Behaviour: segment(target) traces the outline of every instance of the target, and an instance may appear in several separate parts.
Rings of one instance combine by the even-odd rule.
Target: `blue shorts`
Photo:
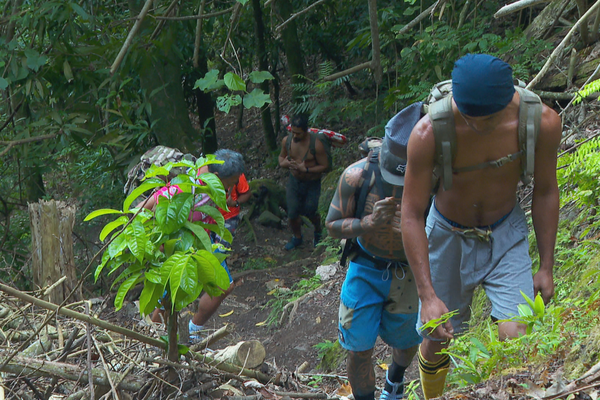
[[[491,315],[498,320],[507,319],[518,315],[518,305],[526,303],[520,291],[533,299],[533,281],[528,240],[528,229],[524,213],[518,205],[502,220],[488,229],[489,238],[477,237],[467,230],[456,227],[437,210],[433,203],[426,224],[426,231],[429,242],[430,273],[434,290],[450,311],[458,310],[458,314],[450,320],[456,335],[465,329],[471,314],[471,304],[474,291],[477,286],[481,285],[492,305]],[[418,327],[423,326],[419,317]],[[427,337],[426,332],[421,332],[422,336]]]
[[[350,262],[344,283],[342,287],[339,314],[339,341],[343,348],[352,351],[365,351],[373,348],[378,335],[390,346],[397,349],[408,349],[420,343],[421,339],[414,328],[417,320],[418,298],[417,291],[413,275],[409,267],[390,268],[386,270],[377,270],[371,261],[361,256]]]
[[[295,219],[302,215],[310,218],[316,215],[318,210],[318,204],[321,191],[321,179],[305,181],[299,180],[290,174],[287,185],[286,190],[287,213],[289,219]]]

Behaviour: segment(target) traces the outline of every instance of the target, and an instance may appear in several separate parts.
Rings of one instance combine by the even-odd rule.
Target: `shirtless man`
[[[293,235],[290,241],[285,246],[285,250],[291,250],[301,245],[303,241],[301,230],[301,215],[308,217],[315,227],[313,245],[317,245],[321,237],[321,222],[318,212],[318,205],[321,189],[321,177],[328,167],[328,158],[324,147],[320,140],[315,140],[315,155],[310,150],[311,135],[308,130],[308,118],[303,115],[295,115],[291,121],[291,143],[288,143],[289,136],[285,137],[282,142],[280,154],[278,158],[280,167],[289,169],[290,173],[286,190],[287,210],[290,227]]]
[[[535,148],[534,183],[532,203],[532,217],[540,258],[540,269],[532,278],[531,263],[528,252],[528,232],[525,216],[516,200],[516,191],[522,170],[520,157],[499,167],[478,169],[456,173],[457,169],[495,160],[518,152],[519,95],[513,88],[512,67],[497,58],[483,54],[469,54],[456,61],[452,75],[453,99],[452,103],[456,132],[456,156],[453,163],[452,185],[449,190],[439,189],[425,222],[424,215],[430,194],[430,180],[435,163],[435,143],[432,125],[428,115],[422,118],[412,131],[408,146],[408,160],[401,226],[406,254],[416,280],[420,302],[418,328],[424,339],[419,352],[421,383],[426,399],[442,395],[449,362],[448,355],[439,354],[452,338],[463,330],[470,316],[470,305],[475,287],[481,284],[492,304],[491,318],[497,320],[500,340],[516,337],[525,333],[525,325],[506,320],[518,314],[517,304],[524,303],[521,291],[531,298],[539,292],[547,303],[554,295],[553,271],[554,251],[558,220],[559,194],[556,178],[556,153],[561,137],[561,121],[555,111],[543,105],[539,135]],[[433,330],[421,331],[420,326],[453,310],[458,310],[458,314]]]
[[[395,400],[403,398],[403,381],[405,369],[410,365],[421,339],[413,327],[417,320],[418,299],[414,278],[406,260],[401,236],[396,233],[400,224],[400,218],[396,213],[400,208],[406,162],[390,153],[389,148],[396,132],[391,132],[388,125],[385,138],[379,154],[379,161],[365,158],[349,166],[342,174],[327,215],[326,226],[331,237],[353,239],[354,249],[342,289],[339,316],[339,343],[348,350],[347,369],[348,377],[355,400],[374,400],[375,376],[372,361],[373,349],[378,335],[392,348],[393,362],[387,371],[385,386],[380,396],[382,400]],[[356,194],[362,191],[361,177],[366,164],[375,176],[364,205],[364,212],[357,214]]]

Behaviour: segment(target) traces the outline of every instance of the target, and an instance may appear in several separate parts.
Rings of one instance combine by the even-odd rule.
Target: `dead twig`
[[[525,8],[531,7],[540,3],[546,3],[552,0],[520,0],[513,3],[505,5],[501,8],[494,14],[494,18],[498,19],[514,12],[519,11]]]
[[[318,1],[314,3],[302,10],[298,12],[292,14],[288,19],[278,26],[275,29],[276,32],[280,32],[287,24],[294,20],[298,17],[308,12],[315,7],[323,3],[328,0],[318,0]]]
[[[569,42],[571,38],[581,25],[587,22],[587,19],[598,10],[600,9],[600,1],[596,1],[594,5],[588,9],[586,13],[575,23],[568,33],[559,44],[552,53],[538,74],[534,78],[527,86],[527,89],[531,89],[537,85],[547,72],[551,65],[555,60],[562,52],[565,45]]]
[[[139,30],[143,21],[151,7],[153,3],[153,0],[147,0],[143,7],[127,37],[122,47],[117,56],[110,69],[110,75],[114,74],[122,62],[127,51],[131,45],[133,39]]]

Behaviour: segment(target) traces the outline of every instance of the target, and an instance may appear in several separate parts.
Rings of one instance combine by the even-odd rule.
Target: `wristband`
[[[306,167],[306,173],[309,173],[309,169],[310,168]]]

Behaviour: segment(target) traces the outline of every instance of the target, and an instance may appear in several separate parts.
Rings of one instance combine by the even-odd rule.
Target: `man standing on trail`
[[[347,373],[355,400],[373,400],[375,392],[375,376],[372,361],[373,349],[378,335],[392,348],[393,361],[387,372],[385,385],[380,398],[384,400],[395,400],[403,398],[405,369],[410,365],[421,339],[414,328],[417,319],[418,299],[415,283],[405,255],[401,236],[397,234],[400,226],[400,202],[403,190],[406,161],[391,154],[389,149],[400,132],[394,132],[388,123],[382,147],[372,151],[370,156],[350,165],[342,174],[327,215],[326,226],[331,237],[351,239],[353,248],[348,252],[350,261],[345,281],[342,287],[339,315],[339,341],[342,347],[348,350]],[[408,131],[420,117],[420,111],[415,108],[416,116]]]
[[[524,167],[523,150],[519,148],[519,106],[528,94],[515,91],[511,67],[498,58],[483,54],[469,54],[456,61],[452,74],[451,114],[456,133],[456,150],[447,182],[443,179],[425,222],[424,214],[429,203],[432,173],[438,162],[433,124],[438,121],[428,115],[422,118],[412,131],[408,146],[408,161],[401,224],[406,254],[416,280],[420,300],[418,329],[424,339],[419,352],[419,365],[422,388],[426,399],[438,397],[443,393],[449,362],[448,354],[440,354],[454,336],[463,331],[470,316],[470,306],[474,289],[481,284],[492,304],[491,317],[498,322],[499,339],[513,338],[525,333],[525,325],[507,319],[518,315],[518,305],[524,302],[521,292],[532,298],[539,291],[546,303],[554,294],[553,272],[554,250],[558,222],[559,196],[556,178],[556,154],[561,138],[561,122],[556,112],[546,106],[540,107],[541,122],[536,123],[540,133],[534,145],[534,183],[531,210],[540,258],[540,268],[533,277],[528,249],[528,230],[525,216],[516,200],[516,189]],[[421,326],[455,310],[459,312],[447,322],[423,331]]]
[[[303,241],[301,230],[302,223],[301,215],[307,216],[314,225],[314,235],[313,246],[317,245],[321,238],[321,223],[318,211],[318,205],[321,189],[321,175],[330,167],[326,151],[320,140],[314,140],[314,155],[311,149],[311,135],[308,130],[308,118],[303,115],[295,115],[291,121],[291,135],[284,138],[282,142],[280,154],[278,158],[280,167],[290,170],[286,192],[287,208],[289,223],[293,235],[291,239],[285,246],[285,250],[291,250],[301,245]]]

